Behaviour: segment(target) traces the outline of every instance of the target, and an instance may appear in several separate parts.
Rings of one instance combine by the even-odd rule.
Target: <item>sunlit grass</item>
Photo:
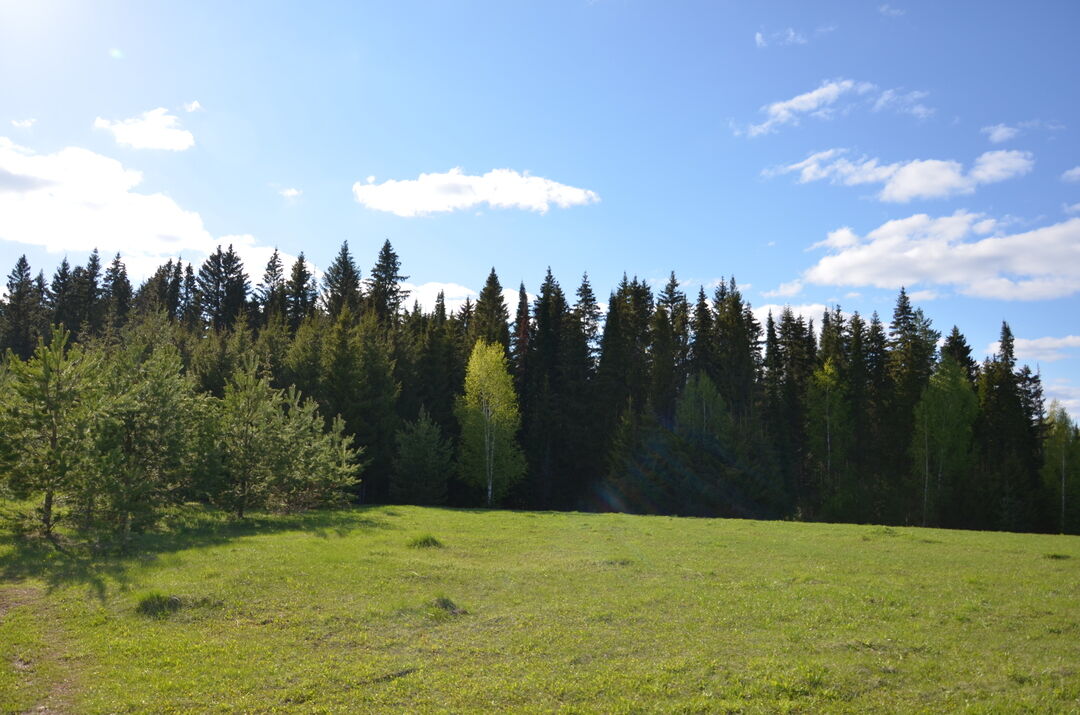
[[[197,509],[176,514],[170,532],[142,537],[126,558],[0,541],[0,596],[22,603],[0,622],[0,710],[29,709],[59,691],[77,712],[245,710],[435,710],[726,711],[842,710],[951,711],[959,709],[1059,711],[1080,708],[1080,538],[778,522],[380,507],[286,517],[258,517],[241,526]],[[428,538],[449,548],[416,548]]]

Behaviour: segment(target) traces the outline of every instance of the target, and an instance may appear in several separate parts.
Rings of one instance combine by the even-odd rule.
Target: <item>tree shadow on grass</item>
[[[128,571],[135,566],[142,567],[157,561],[161,556],[189,549],[222,545],[240,538],[292,531],[301,531],[326,539],[346,536],[354,532],[393,527],[387,515],[377,507],[365,506],[333,510],[319,510],[290,515],[256,514],[239,521],[218,510],[199,505],[185,505],[165,514],[155,529],[132,536],[126,548],[120,550],[118,541],[99,535],[75,538],[61,535],[51,539],[21,535],[0,524],[0,583],[35,579],[43,581],[50,592],[59,587],[83,584],[101,600],[105,601],[110,581],[124,590],[129,584]]]

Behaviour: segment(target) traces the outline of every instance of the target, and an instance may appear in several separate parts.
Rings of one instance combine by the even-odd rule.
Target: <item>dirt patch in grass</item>
[[[35,703],[24,711],[39,713],[73,713],[72,701],[75,690],[75,674],[72,663],[62,655],[65,639],[59,627],[57,618],[52,614],[40,588],[24,585],[0,585],[0,626],[16,609],[25,608],[30,610],[33,623],[40,626],[40,633],[29,642],[16,645],[17,653],[6,654],[10,659],[7,665],[15,675],[16,685],[29,691],[29,702]],[[24,699],[17,692],[0,699],[7,708]]]

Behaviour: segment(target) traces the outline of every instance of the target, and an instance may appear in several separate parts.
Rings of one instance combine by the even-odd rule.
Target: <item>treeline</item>
[[[162,490],[163,497],[275,508],[318,504],[347,488],[358,501],[503,505],[536,509],[618,510],[688,515],[781,518],[1080,533],[1080,434],[1058,405],[1045,412],[1039,376],[1016,362],[1011,331],[1003,323],[999,353],[979,364],[957,327],[939,345],[940,334],[901,288],[890,322],[829,309],[816,325],[786,309],[760,326],[734,279],[687,297],[674,275],[657,294],[644,280],[624,278],[608,298],[605,316],[586,275],[571,296],[548,271],[531,302],[522,284],[512,316],[494,268],[477,299],[449,312],[441,293],[431,313],[410,302],[399,259],[388,241],[365,279],[345,243],[318,284],[301,255],[287,271],[276,251],[255,287],[235,251],[218,249],[199,267],[171,260],[134,289],[119,255],[105,268],[95,252],[84,267],[61,263],[50,281],[21,258],[10,275],[0,313],[6,360],[5,460],[9,486],[27,482],[13,465],[32,449],[19,407],[36,399],[24,373],[57,351],[88,362],[84,374],[116,382],[101,395],[130,394],[129,409],[174,409],[153,401],[154,390],[183,395],[193,405],[166,469],[156,466],[114,470],[51,463],[39,473],[80,473],[69,502],[81,518],[122,519],[107,479],[129,479],[132,489]],[[257,490],[236,486],[245,462],[228,462],[226,441],[265,423],[274,435],[246,442],[251,460],[264,452],[279,455],[260,464]],[[258,387],[274,409],[231,418],[227,403]],[[122,421],[132,451],[159,440],[137,420]],[[136,388],[155,359],[176,385]],[[111,460],[117,446],[81,441],[84,459]],[[308,467],[279,466],[308,441],[315,443]],[[113,414],[93,399],[79,401],[86,417]],[[79,346],[66,351],[58,342],[61,330],[70,330]]]

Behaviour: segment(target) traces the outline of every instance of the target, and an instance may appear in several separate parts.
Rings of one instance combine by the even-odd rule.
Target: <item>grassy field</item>
[[[661,711],[1080,711],[1080,538],[862,526],[600,515],[376,507],[291,517],[257,517],[242,525],[194,509],[178,516],[170,530],[142,537],[128,558],[95,556],[87,550],[21,543],[0,533],[0,710],[61,712],[326,711],[407,709],[411,711],[523,710],[580,712]]]

